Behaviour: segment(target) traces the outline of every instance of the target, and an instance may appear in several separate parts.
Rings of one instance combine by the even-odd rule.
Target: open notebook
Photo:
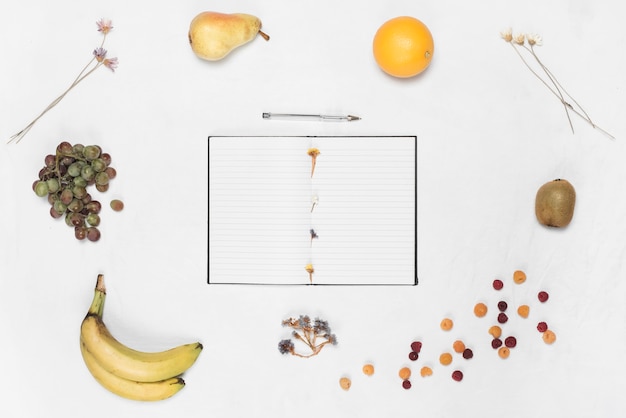
[[[296,137],[276,136],[238,137],[210,136],[209,141],[209,157],[208,284],[221,284],[416,285],[417,281],[416,169],[417,141],[416,136],[360,137]]]

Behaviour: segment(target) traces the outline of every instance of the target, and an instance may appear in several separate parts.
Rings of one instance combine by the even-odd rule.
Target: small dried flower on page
[[[309,148],[307,152],[308,155],[311,156],[312,160],[311,174],[311,178],[313,176],[316,164],[316,161],[317,157],[320,153],[319,149],[315,148]]]
[[[540,35],[536,34],[529,34],[525,36],[527,37],[526,38],[530,46],[541,46],[542,44],[542,38]]]
[[[500,35],[506,42],[512,42],[513,39],[512,30],[511,28],[507,28],[507,29],[501,32]]]

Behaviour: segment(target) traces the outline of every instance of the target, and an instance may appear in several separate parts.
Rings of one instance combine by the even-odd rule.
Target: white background
[[[193,1],[183,2],[42,0],[1,2],[0,138],[7,138],[23,127],[71,82],[101,40],[94,21],[102,17],[113,18],[114,29],[105,46],[121,63],[113,75],[105,67],[95,72],[40,121],[20,144],[0,146],[0,237],[1,416],[167,417],[174,414],[201,417],[429,416],[624,416],[626,256],[625,141],[625,38],[621,3],[616,0],[370,1]],[[206,286],[206,138],[210,135],[418,135],[419,286],[408,288]],[[167,401],[146,404],[121,399],[101,388],[89,375],[79,353],[77,330],[90,302],[97,273],[104,273],[108,289],[106,320],[114,335],[135,348],[153,350],[200,339],[206,348],[186,377],[187,388]],[[121,197],[127,205],[122,213],[102,210],[102,240],[96,244],[75,241],[69,228],[49,218],[47,204],[30,190],[45,157],[61,140],[98,144],[111,153],[118,175],[102,202]],[[370,49],[374,33],[385,20],[401,15],[417,16],[430,27],[437,45],[431,67],[420,76],[409,80],[392,79],[377,68]],[[259,15],[271,40],[256,39],[219,63],[202,62],[193,55],[187,43],[188,22],[203,9]],[[569,129],[562,106],[530,73],[498,33],[510,25],[516,31],[542,34],[545,44],[538,50],[547,65],[598,124],[618,138],[613,142],[574,116],[575,135]],[[280,326],[281,319],[305,313],[328,320],[340,343],[307,360],[279,355],[276,344],[289,333]],[[553,178],[566,178],[575,186],[578,198],[573,222],[563,231],[540,227],[533,211],[536,189]],[[487,328],[493,321],[496,301],[507,299],[511,318],[504,332],[517,335],[518,345],[508,360],[500,360],[490,346]],[[260,115],[267,112],[353,113],[364,119],[350,124],[266,121]],[[467,362],[457,356],[450,367],[438,366],[437,357],[459,337],[474,349],[475,357]],[[412,390],[401,389],[398,368],[410,364],[415,375],[424,363],[434,367],[431,379],[413,378]],[[535,327],[538,320],[546,320],[559,336],[554,346],[544,345]],[[406,358],[411,340],[423,340],[422,358],[414,364]],[[475,319],[471,308],[480,299],[490,305],[489,318]],[[529,279],[523,286],[512,285],[511,276],[515,269],[525,269]],[[523,321],[513,313],[519,303],[531,304],[531,316]],[[447,334],[438,328],[444,315],[454,319],[455,327]],[[354,380],[350,392],[339,390],[338,379],[345,374]],[[374,362],[377,374],[368,378],[359,371],[365,362]],[[541,306],[534,297],[541,288],[550,292],[550,301]],[[500,295],[489,287],[496,276],[506,281]],[[463,370],[466,378],[459,384],[449,377],[455,367]]]

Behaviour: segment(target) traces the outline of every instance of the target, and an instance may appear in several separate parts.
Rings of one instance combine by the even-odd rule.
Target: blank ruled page
[[[416,284],[416,137],[210,137],[209,145],[209,283],[274,284],[309,284],[311,279],[313,284]],[[319,149],[314,173],[311,177],[312,158],[306,152],[312,147]],[[304,269],[309,263],[315,268],[312,276]]]

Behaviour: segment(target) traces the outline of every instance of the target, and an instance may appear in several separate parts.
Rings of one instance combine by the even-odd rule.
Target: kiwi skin
[[[561,179],[555,179],[541,186],[537,192],[535,203],[535,212],[538,222],[545,226],[559,228],[566,227],[571,221],[573,217],[576,199],[576,193],[574,187],[567,180]]]

